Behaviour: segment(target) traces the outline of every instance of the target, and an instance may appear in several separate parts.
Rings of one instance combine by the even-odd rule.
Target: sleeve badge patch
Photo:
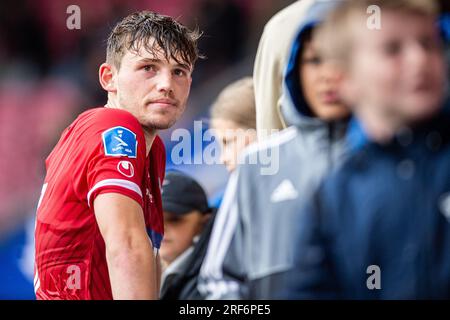
[[[123,156],[131,158],[136,158],[137,152],[137,143],[136,134],[130,130],[124,127],[118,126],[107,130],[102,133],[102,138],[104,147],[105,155],[108,156]]]

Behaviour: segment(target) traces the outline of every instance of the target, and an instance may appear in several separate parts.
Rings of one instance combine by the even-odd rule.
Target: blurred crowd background
[[[243,76],[251,74],[258,41],[266,21],[277,11],[293,1],[287,0],[135,0],[128,1],[111,0],[37,0],[0,1],[0,154],[0,298],[35,299],[32,283],[33,273],[33,238],[35,209],[45,172],[44,160],[59,138],[61,132],[80,112],[91,107],[104,105],[106,97],[98,82],[98,67],[105,59],[106,36],[118,20],[134,11],[146,9],[176,17],[179,21],[192,28],[197,26],[204,33],[199,44],[200,50],[207,58],[198,62],[193,77],[193,84],[186,113],[173,129],[160,133],[166,144],[168,168],[174,167],[169,158],[171,149],[176,142],[170,141],[170,132],[176,128],[185,128],[193,132],[193,121],[207,118],[210,104],[225,85]],[[187,172],[198,179],[207,191],[212,203],[223,190],[227,177],[226,171],[222,165],[177,165],[177,169]],[[81,29],[69,30],[65,24],[70,14],[66,12],[70,4],[79,6],[81,14]]]

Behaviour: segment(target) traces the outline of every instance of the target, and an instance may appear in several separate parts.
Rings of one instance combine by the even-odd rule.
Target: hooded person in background
[[[161,284],[161,299],[165,300],[184,299],[197,299],[201,298],[196,289],[196,282],[201,263],[205,254],[213,219],[212,215],[213,209],[209,207],[206,194],[202,187],[192,178],[180,172],[171,171],[166,174],[162,187],[162,203],[164,214],[165,236],[160,249],[161,258],[164,269]]]
[[[273,135],[266,141],[251,145],[246,149],[236,170],[231,176],[222,205],[218,212],[207,253],[201,269],[199,281],[199,291],[209,299],[268,299],[275,298],[285,284],[285,276],[293,266],[295,231],[294,221],[298,220],[298,206],[306,202],[324,175],[337,165],[344,150],[344,137],[349,115],[349,109],[339,101],[337,94],[337,84],[340,76],[317,53],[313,30],[329,10],[334,7],[336,1],[320,1],[312,5],[300,19],[302,22],[293,41],[284,80],[284,89],[283,114],[295,125],[279,133]],[[278,170],[264,176],[261,163],[251,164],[251,160],[267,153],[280,156],[272,160],[276,162]],[[225,225],[220,221],[227,221]]]
[[[299,0],[285,8],[273,16],[265,26],[259,43],[254,65],[254,70],[253,79],[255,95],[256,115],[256,125],[258,141],[262,141],[266,139],[275,131],[281,130],[285,128],[289,125],[289,120],[286,120],[281,111],[284,71],[291,52],[291,44],[297,32],[300,19],[315,0]]]
[[[273,16],[266,24],[259,43],[254,65],[254,71],[253,78],[255,94],[256,114],[256,125],[258,141],[262,141],[268,138],[273,131],[282,130],[291,124],[288,118],[284,117],[281,111],[282,97],[283,72],[286,64],[289,57],[292,41],[296,34],[299,22],[299,17],[303,16],[307,10],[315,0],[298,0]],[[445,14],[447,29],[447,35],[450,35],[449,19],[450,21],[450,5],[448,0],[440,0],[442,9]],[[447,54],[449,60],[450,58],[450,49],[447,45]]]

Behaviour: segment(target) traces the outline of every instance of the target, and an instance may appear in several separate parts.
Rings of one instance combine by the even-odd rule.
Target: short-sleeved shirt
[[[112,294],[105,252],[105,244],[96,221],[93,208],[94,199],[101,193],[119,193],[137,201],[142,208],[148,233],[154,248],[159,249],[163,234],[163,219],[161,195],[161,183],[164,178],[165,162],[165,149],[162,141],[157,135],[147,156],[144,132],[137,119],[130,113],[123,110],[107,108],[95,108],[82,113],[63,133],[58,143],[46,160],[46,176],[38,205],[35,235],[36,239],[35,290],[38,299],[112,299]]]

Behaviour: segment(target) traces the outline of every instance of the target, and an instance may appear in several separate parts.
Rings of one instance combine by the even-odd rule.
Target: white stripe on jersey
[[[36,294],[40,286],[40,280],[38,274],[37,268],[36,266],[36,271],[34,281],[34,290],[35,294]]]
[[[141,190],[137,184],[133,182],[127,180],[119,179],[107,179],[97,182],[94,186],[88,193],[87,196],[88,205],[89,205],[90,197],[94,191],[98,189],[99,188],[106,186],[117,186],[125,188],[135,192],[142,198],[142,194]]]

